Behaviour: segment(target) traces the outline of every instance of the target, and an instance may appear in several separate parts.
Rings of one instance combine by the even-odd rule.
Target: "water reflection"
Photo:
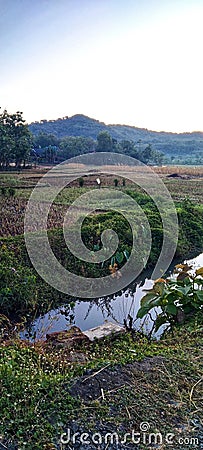
[[[142,319],[136,319],[137,312],[140,306],[141,299],[145,293],[144,290],[149,289],[153,286],[153,281],[147,278],[143,283],[135,284],[132,288],[118,294],[103,298],[89,300],[85,301],[77,300],[73,303],[64,305],[57,309],[51,311],[35,320],[31,325],[30,329],[20,334],[22,338],[39,339],[45,339],[47,333],[69,329],[71,325],[75,325],[84,331],[102,324],[106,320],[122,325],[126,322],[127,326],[132,317],[132,325],[135,330],[142,330],[146,335],[150,333],[157,315],[160,311],[159,307],[153,310]],[[203,266],[203,253],[195,258],[186,262],[195,268]],[[159,338],[163,332],[167,325],[163,325],[153,337]]]
[[[129,289],[119,295],[104,298],[94,299],[87,301],[83,301],[77,300],[71,309],[68,305],[64,305],[58,309],[52,310],[43,316],[36,319],[27,332],[22,333],[20,337],[30,337],[31,341],[33,338],[40,339],[44,339],[47,333],[64,330],[67,330],[71,325],[75,325],[83,331],[101,325],[106,320],[122,325],[126,322],[127,326],[129,323],[129,318],[132,318],[132,326],[137,330],[141,330],[145,333],[149,333],[152,327],[153,323],[152,319],[156,318],[157,312],[153,311],[151,318],[148,314],[144,319],[135,319],[140,305],[140,300],[144,294],[143,289],[148,289],[152,287],[153,283],[151,280],[146,279],[144,284],[141,288],[138,284],[134,293]]]
[[[188,264],[193,266],[193,269],[196,269],[203,266],[203,253],[202,253],[195,258],[185,261],[183,261],[188,263]]]

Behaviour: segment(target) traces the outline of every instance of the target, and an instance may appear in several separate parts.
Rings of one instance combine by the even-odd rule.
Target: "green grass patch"
[[[103,434],[105,429],[126,432],[133,428],[139,430],[140,423],[145,421],[151,424],[151,431],[160,430],[164,435],[168,432],[174,433],[177,439],[181,436],[200,436],[199,428],[202,418],[202,386],[201,382],[203,363],[202,351],[203,341],[203,318],[199,315],[188,324],[178,328],[160,341],[150,341],[138,334],[125,334],[114,339],[107,338],[77,350],[85,354],[86,360],[83,364],[73,363],[68,360],[67,349],[46,348],[40,345],[27,348],[17,341],[1,348],[0,371],[1,378],[0,415],[0,431],[4,445],[11,449],[59,449],[59,438],[61,433],[65,432],[67,427],[72,427],[74,422],[85,431],[99,431]],[[100,394],[98,398],[86,401],[83,396],[77,397],[77,390],[73,397],[69,390],[77,376],[79,384],[82,373],[88,379],[86,388],[93,391],[100,381],[100,387],[104,387],[104,397]],[[122,383],[123,375],[128,376],[128,381],[118,388],[112,389],[105,380],[107,376],[113,377],[115,370]],[[147,370],[144,361],[150,361],[152,367]],[[184,448],[174,441],[173,449]],[[103,369],[99,375],[93,373]],[[147,448],[140,444],[140,449]],[[194,430],[194,422],[198,426]]]

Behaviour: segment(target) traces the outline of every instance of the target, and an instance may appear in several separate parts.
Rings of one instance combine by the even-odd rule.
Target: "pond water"
[[[24,339],[45,339],[47,333],[69,329],[72,324],[84,331],[102,324],[106,320],[123,325],[125,319],[128,323],[128,316],[133,317],[133,329],[140,330],[147,334],[152,330],[153,322],[159,312],[159,308],[154,309],[151,314],[151,318],[148,314],[144,319],[135,319],[138,310],[140,306],[140,300],[145,294],[144,289],[150,289],[153,285],[153,281],[147,278],[143,282],[138,284],[132,289],[127,289],[119,295],[115,295],[111,297],[87,300],[87,301],[76,300],[74,304],[61,306],[57,309],[53,310],[35,320],[31,325],[29,329],[21,333],[20,337]],[[203,252],[195,258],[186,261],[195,268],[203,266]],[[163,332],[167,325],[163,325],[157,333],[153,337],[159,338]]]

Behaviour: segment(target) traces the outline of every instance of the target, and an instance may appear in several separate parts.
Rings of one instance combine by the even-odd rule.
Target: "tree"
[[[97,142],[96,151],[99,152],[109,152],[113,151],[114,147],[114,144],[110,134],[106,131],[102,131],[98,134],[97,138]]]
[[[82,154],[89,153],[95,151],[95,142],[92,138],[67,136],[61,140],[59,147],[59,151],[57,153],[57,157],[62,160],[68,159]]]
[[[139,155],[139,159],[144,163],[147,164],[157,164],[159,165],[163,163],[164,159],[164,155],[163,153],[152,148],[152,147],[150,143],[145,149],[141,151]]]
[[[0,115],[0,167],[3,168],[7,168],[12,161],[14,156],[14,142],[10,132],[10,128],[9,124],[7,111],[4,111],[4,113]]]
[[[147,144],[147,147],[143,150],[142,151],[140,154],[140,160],[145,163],[149,163],[152,158],[153,152],[151,145],[150,143],[148,146]]]
[[[164,163],[165,160],[166,162],[166,158],[165,156],[162,152],[155,150],[153,152],[153,158],[152,163],[155,164],[160,165]]]
[[[25,124],[25,121],[22,116],[23,113],[18,111],[16,114],[11,115],[11,119],[12,133],[14,141],[14,150],[15,163],[17,167],[20,167],[23,161],[25,167],[25,163],[30,153],[32,142],[32,136],[30,132],[27,124]]]
[[[137,159],[141,159],[139,157],[139,154],[134,142],[132,141],[126,140],[122,140],[119,145],[121,152],[129,156],[133,157]]]
[[[59,139],[53,134],[49,134],[41,132],[36,136],[35,136],[33,141],[34,145],[34,148],[42,148],[42,149],[50,146],[54,146],[58,147],[59,143]]]
[[[29,130],[28,126],[22,116],[22,112],[18,111],[14,114],[9,114],[6,109],[0,115],[0,168],[8,168],[10,163],[14,162],[17,167],[21,166],[22,162],[24,162],[24,166],[30,152],[32,144],[32,135]]]

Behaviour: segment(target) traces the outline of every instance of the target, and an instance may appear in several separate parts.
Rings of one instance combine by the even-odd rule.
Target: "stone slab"
[[[104,324],[101,325],[97,327],[83,331],[83,334],[88,337],[90,341],[92,341],[96,338],[97,339],[101,339],[112,334],[117,334],[123,332],[125,332],[125,328],[117,324],[107,321],[105,321]]]

